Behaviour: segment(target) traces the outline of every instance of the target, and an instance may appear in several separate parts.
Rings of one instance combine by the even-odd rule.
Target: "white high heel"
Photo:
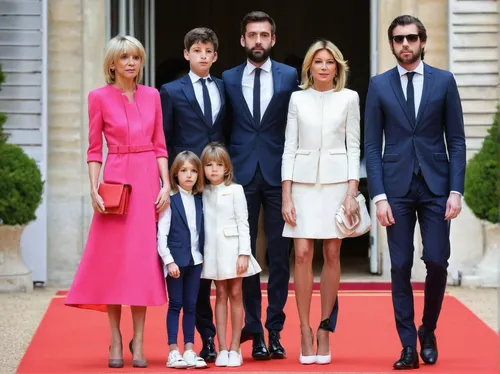
[[[302,355],[302,350],[300,350],[299,361],[302,365],[308,365],[316,363],[316,355],[310,355],[306,356]],[[312,342],[314,342],[314,338],[311,327],[310,329],[311,337]]]
[[[329,351],[328,355],[315,355],[316,359],[315,363],[321,365],[323,365],[331,363],[331,354]]]
[[[327,355],[316,355],[316,364],[323,365],[331,363],[331,352],[329,351]],[[324,330],[328,332],[333,332],[333,331],[330,326],[330,322],[329,319],[328,319],[321,322],[318,331],[320,330]],[[319,348],[319,340],[317,336],[317,345]]]
[[[299,362],[303,365],[308,365],[313,364],[317,362],[317,355],[305,356],[302,355],[302,351],[300,351],[299,360]]]

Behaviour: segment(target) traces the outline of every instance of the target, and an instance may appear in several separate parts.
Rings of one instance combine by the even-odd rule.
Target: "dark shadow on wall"
[[[358,92],[360,99],[362,143],[363,143],[363,115],[366,95],[370,77],[370,16],[369,1],[343,1],[319,0],[312,7],[310,2],[300,0],[280,1],[256,0],[251,3],[226,0],[209,0],[188,2],[164,0],[156,2],[156,88],[189,72],[189,65],[183,56],[183,40],[186,33],[193,28],[203,26],[212,28],[217,34],[219,41],[218,59],[212,67],[211,74],[220,78],[223,71],[245,62],[245,54],[240,42],[240,21],[245,14],[253,10],[263,10],[273,17],[277,25],[277,41],[271,56],[275,60],[295,67],[300,78],[303,59],[310,45],[318,38],[325,38],[336,44],[349,64],[348,88]],[[341,257],[366,257],[369,244],[369,235],[360,238],[345,240],[342,245]],[[360,190],[367,197],[366,179],[361,181]],[[320,256],[320,242],[315,245]],[[363,144],[361,144],[361,155],[363,158]]]

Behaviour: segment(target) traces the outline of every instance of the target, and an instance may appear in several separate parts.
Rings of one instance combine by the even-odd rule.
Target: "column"
[[[48,267],[49,283],[65,287],[70,284],[81,257],[87,235],[89,204],[88,200],[87,169],[85,161],[88,122],[86,108],[87,95],[89,90],[103,84],[101,68],[105,34],[105,2],[100,0],[49,0],[49,35],[48,46],[49,50],[48,105],[49,117],[48,152]]]

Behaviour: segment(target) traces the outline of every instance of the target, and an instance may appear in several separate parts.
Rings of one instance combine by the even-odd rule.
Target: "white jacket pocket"
[[[295,156],[293,171],[293,175],[292,180],[299,183],[317,183],[317,176],[319,156],[319,150],[313,150],[297,149]]]
[[[341,149],[331,149],[333,150],[322,151],[321,154],[319,164],[319,183],[323,184],[334,183],[346,182],[348,179],[348,168],[347,155],[345,150]]]
[[[223,228],[224,236],[227,237],[231,237],[238,236],[238,229],[236,225],[232,226],[227,226]]]

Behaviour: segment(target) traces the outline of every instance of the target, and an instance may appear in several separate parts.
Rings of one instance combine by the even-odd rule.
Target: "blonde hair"
[[[204,187],[204,176],[202,164],[199,158],[193,152],[189,151],[183,151],[176,156],[171,166],[169,175],[171,190],[175,193],[179,192],[178,184],[179,184],[177,176],[184,163],[188,162],[196,168],[198,172],[198,177],[196,182],[193,187],[192,191],[193,195],[202,191]]]
[[[120,56],[126,53],[137,53],[141,60],[141,66],[138,74],[135,78],[135,83],[140,83],[142,80],[143,70],[146,60],[146,55],[145,50],[141,42],[132,36],[126,36],[118,35],[109,41],[106,49],[103,68],[106,81],[109,84],[114,83],[116,78],[115,72],[111,68],[112,64],[118,60]]]
[[[339,91],[346,87],[349,68],[346,60],[344,60],[343,56],[338,47],[328,40],[318,40],[311,45],[307,52],[303,63],[301,75],[301,88],[306,89],[312,87],[314,83],[311,71],[311,66],[314,58],[319,51],[324,50],[328,51],[333,57],[337,64],[336,74],[333,81],[335,91]]]
[[[209,162],[213,161],[218,163],[222,163],[227,170],[224,175],[224,184],[227,186],[232,185],[234,176],[233,166],[229,155],[225,147],[219,143],[213,142],[207,145],[204,149],[201,155],[201,161],[203,166],[207,165]],[[205,176],[205,183],[209,183],[208,178],[207,180]]]

